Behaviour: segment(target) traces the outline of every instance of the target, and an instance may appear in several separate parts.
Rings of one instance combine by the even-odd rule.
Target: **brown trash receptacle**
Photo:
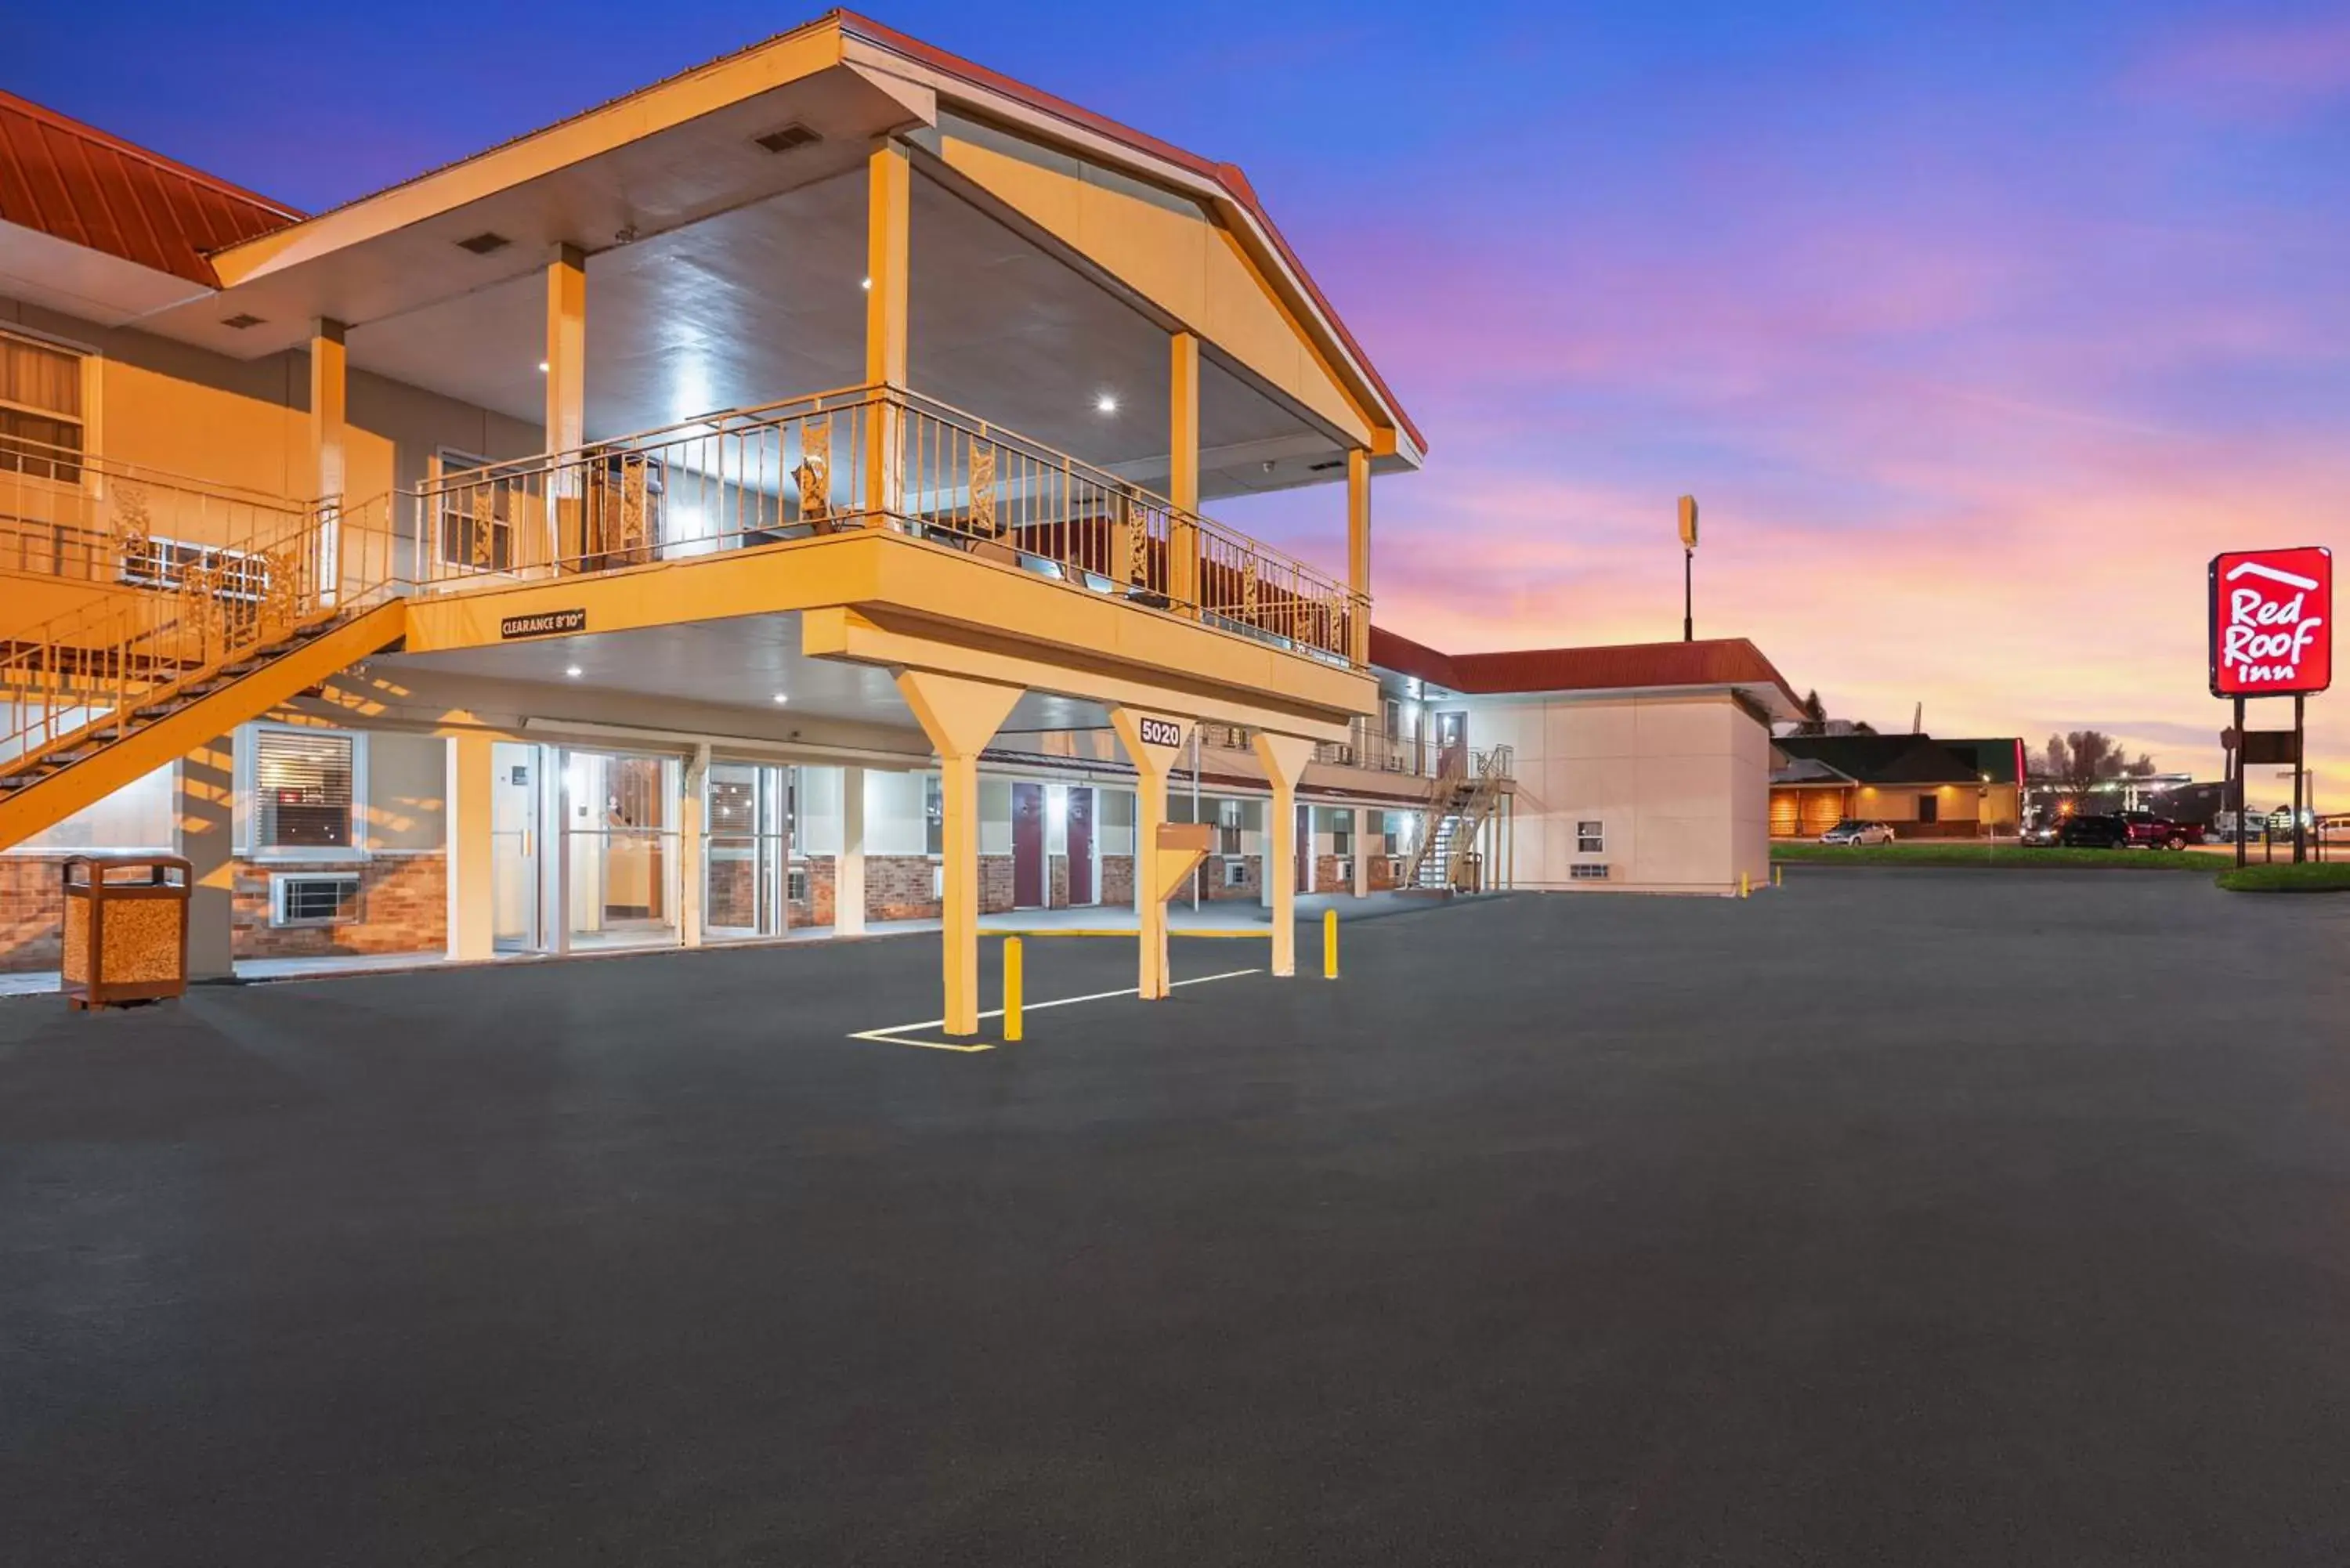
[[[191,866],[185,858],[163,855],[79,855],[64,862],[64,922],[61,990],[75,1007],[86,1009],[182,996],[186,987]]]

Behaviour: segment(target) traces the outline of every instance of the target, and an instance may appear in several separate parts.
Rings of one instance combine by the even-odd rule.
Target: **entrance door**
[[[540,748],[535,745],[501,742],[494,743],[492,807],[494,950],[531,952],[541,947],[540,911]]]
[[[1045,836],[1044,784],[1034,783],[1014,783],[1013,786],[1013,842],[1014,904],[1015,908],[1042,908],[1045,902]]]
[[[1436,713],[1440,775],[1453,769],[1457,763],[1465,765],[1466,729],[1466,715],[1464,711],[1454,711]]]
[[[1093,832],[1094,792],[1088,788],[1073,788],[1068,791],[1066,832],[1066,848],[1068,869],[1069,903],[1073,906],[1087,906],[1095,903]]]

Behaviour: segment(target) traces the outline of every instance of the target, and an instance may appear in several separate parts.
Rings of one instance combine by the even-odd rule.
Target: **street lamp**
[[[1988,818],[1988,796],[1992,776],[1987,772],[1980,774],[1978,814],[1979,833],[1985,840],[1987,865],[1995,863],[1995,836],[1991,832]]]

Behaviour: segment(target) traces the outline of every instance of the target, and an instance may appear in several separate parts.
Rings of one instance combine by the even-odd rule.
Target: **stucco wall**
[[[1734,892],[1742,869],[1759,880],[1768,870],[1770,739],[1764,727],[1725,696],[1601,699],[1467,700],[1470,746],[1513,745],[1517,789],[1511,827],[1513,883],[1522,889]],[[1577,823],[1600,822],[1604,847],[1595,854],[1577,848]],[[1575,880],[1574,865],[1603,863],[1610,868],[1607,881]]]

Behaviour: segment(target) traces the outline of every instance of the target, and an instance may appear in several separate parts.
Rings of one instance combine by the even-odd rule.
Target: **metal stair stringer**
[[[396,597],[349,617],[285,649],[254,668],[99,745],[97,749],[0,796],[0,849],[10,847],[275,707],[357,662],[400,641],[406,630],[406,601]]]

